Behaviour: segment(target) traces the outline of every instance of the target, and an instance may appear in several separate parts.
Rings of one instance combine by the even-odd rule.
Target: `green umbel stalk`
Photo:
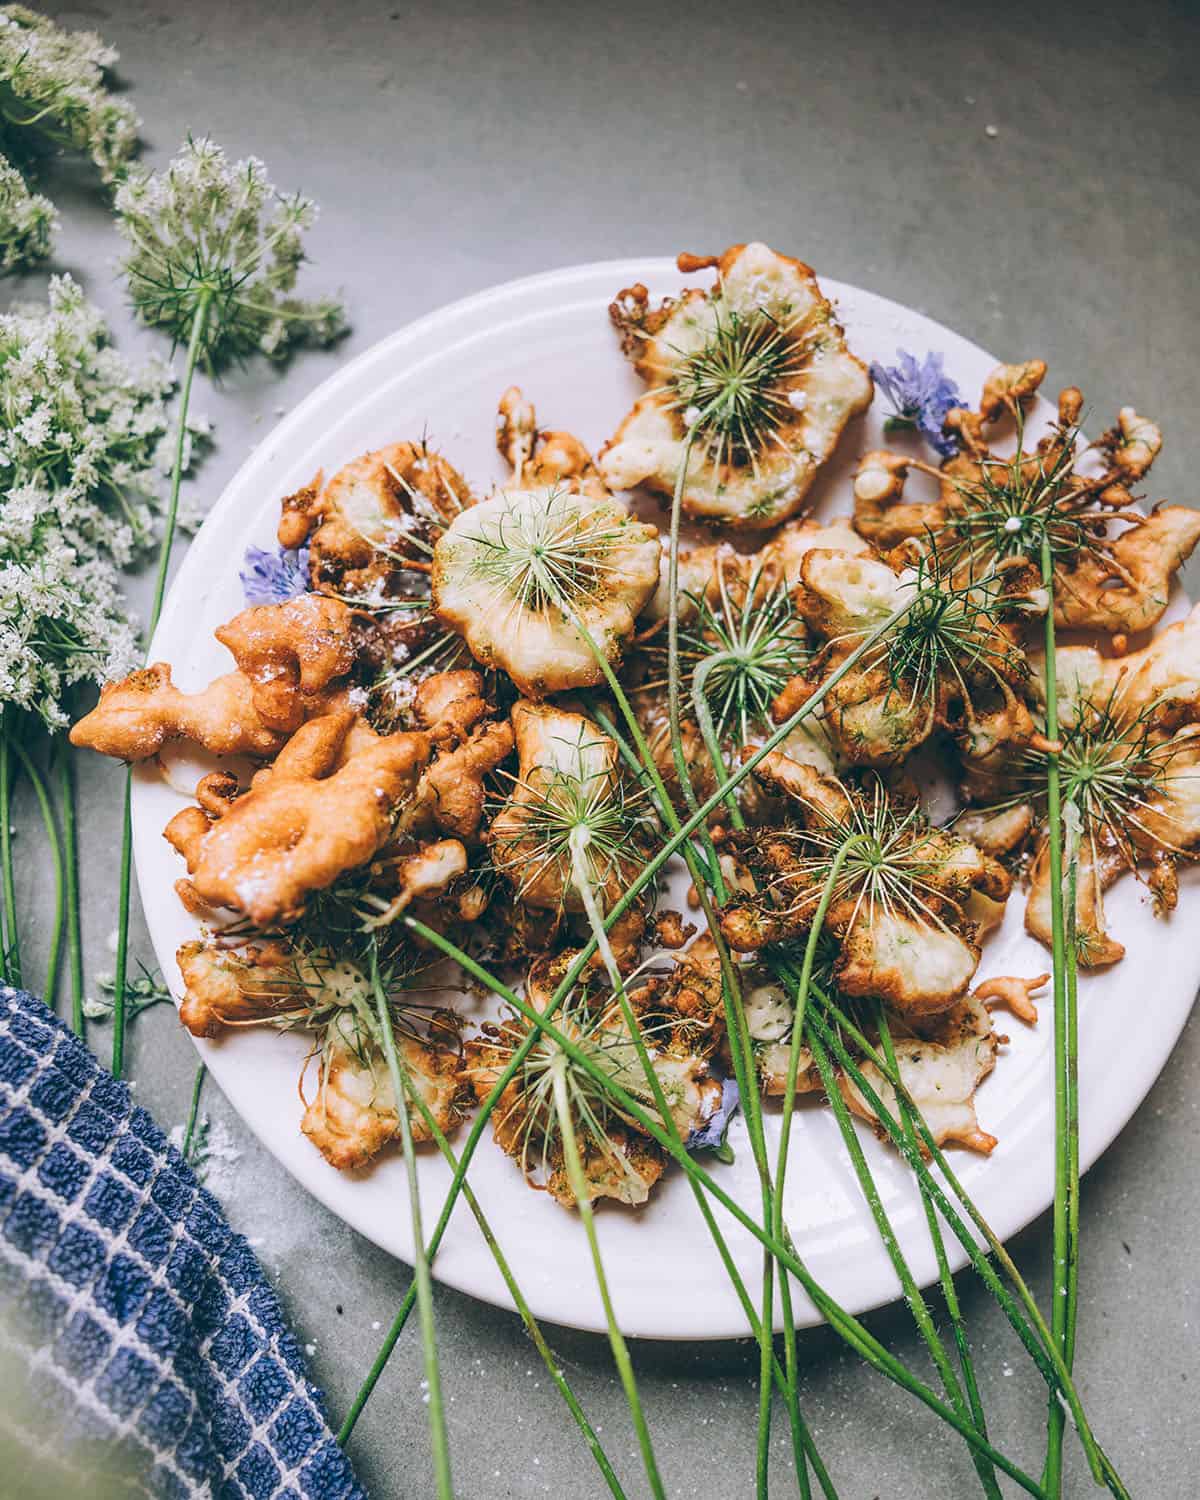
[[[63,823],[67,942],[70,980],[72,1028],[80,1038],[85,1035],[84,998],[84,977],[80,901],[78,839],[73,749],[64,737],[58,745],[58,763]]]
[[[406,1089],[395,1044],[390,1008],[380,979],[377,948],[373,944],[371,952],[371,982],[375,998],[377,1022],[392,1084],[408,1183],[410,1218],[414,1247],[414,1280],[420,1317],[435,1481],[438,1500],[454,1500],[432,1297],[432,1287],[422,1225],[419,1183]]]
[[[212,295],[204,290],[199,296],[192,321],[182,385],[170,491],[159,555],[153,599],[146,634],[148,646],[160,619],[177,523],[179,500],[187,441],[187,420],[194,374],[201,354]],[[126,992],[132,868],[132,768],[126,768],[124,789],[116,952],[114,965],[113,1006],[112,1072],[117,1078],[123,1073],[126,1026]]]
[[[1051,748],[1046,759],[1047,833],[1050,890],[1054,1020],[1055,1174],[1051,1328],[1067,1369],[1072,1369],[1078,1287],[1079,1219],[1077,1008],[1077,956],[1074,939],[1068,945],[1064,895],[1061,789],[1058,752]],[[1052,547],[1049,533],[1043,533],[1041,553],[1042,583],[1048,594],[1045,628],[1045,704],[1046,736],[1052,747],[1059,744]],[[1051,1500],[1059,1500],[1062,1490],[1065,1411],[1052,1393],[1047,1412],[1047,1452],[1042,1481]],[[1071,880],[1071,925],[1073,934],[1075,914],[1075,876]],[[1072,858],[1072,872],[1077,868],[1077,858]]]
[[[33,758],[18,740],[13,740],[12,748],[20,762],[35,794],[54,868],[55,886],[55,915],[48,958],[44,1000],[53,1010],[58,985],[65,919],[66,880],[62,845],[46,783]]]
[[[19,988],[22,982],[22,973],[15,891],[12,842],[12,786],[13,780],[12,731],[12,712],[6,708],[0,721],[0,885],[2,889],[4,922],[2,951],[0,955],[4,982]]]
[[[666,1500],[666,1494],[658,1469],[626,1343],[620,1330],[612,1303],[598,1243],[592,1209],[571,1113],[566,1084],[565,1059],[559,1057],[552,1066],[554,1099],[562,1140],[566,1168],[586,1235],[604,1311],[612,1351],[630,1410],[648,1480],[655,1500]]]

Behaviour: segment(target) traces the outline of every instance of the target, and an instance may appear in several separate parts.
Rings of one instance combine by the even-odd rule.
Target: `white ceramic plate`
[[[153,644],[153,658],[172,662],[178,684],[193,690],[230,666],[211,631],[243,606],[237,571],[246,545],[272,546],[280,497],[368,449],[425,431],[480,492],[506,475],[494,447],[495,407],[500,391],[515,381],[536,404],[543,425],[575,431],[594,451],[612,431],[641,386],[619,352],[605,309],[617,290],[641,279],[655,294],[676,291],[684,280],[669,260],[638,260],[571,268],[509,284],[450,306],[387,337],[325,382],[256,448],[210,515],[180,569]],[[1200,947],[1186,935],[1196,881],[1186,873],[1180,911],[1167,923],[1154,919],[1143,888],[1126,876],[1107,899],[1110,922],[1129,952],[1115,970],[1081,981],[1081,1158],[1086,1167],[1107,1147],[1148,1091],[1184,1025],[1200,978]],[[682,1175],[673,1170],[640,1213],[607,1206],[598,1213],[601,1246],[621,1326],[630,1335],[676,1339],[744,1336],[745,1321]],[[338,1174],[300,1134],[296,1081],[306,1049],[301,1037],[249,1031],[198,1048],[229,1100],[285,1168],[343,1220],[406,1262],[413,1256],[402,1160],[393,1152],[361,1174]],[[981,1123],[1001,1141],[989,1160],[959,1150],[955,1163],[965,1186],[1002,1237],[1013,1234],[1052,1203],[1052,1006],[1046,998],[1033,1031],[1001,1012],[997,1021],[1012,1038],[977,1098]],[[830,1111],[803,1107],[795,1120],[785,1216],[812,1272],[845,1307],[858,1312],[897,1298],[900,1289],[857,1188]],[[485,1138],[470,1177],[536,1315],[564,1324],[600,1330],[604,1320],[577,1216],[525,1185],[515,1165]],[[948,371],[972,400],[996,359],[931,320],[877,296],[827,280],[856,354],[893,363],[897,348],[943,351]],[[143,901],[162,971],[178,987],[174,950],[197,931],[171,888],[183,867],[160,833],[185,799],[147,765],[135,776],[135,855]],[[866,1150],[910,1262],[923,1284],[937,1277],[920,1202],[904,1164],[862,1129]],[[434,1267],[442,1281],[480,1298],[509,1306],[505,1289],[470,1214],[460,1202]],[[818,492],[819,515],[850,510],[849,476],[856,456],[882,442],[884,411],[881,400],[850,429]],[[1023,895],[1015,895],[1002,928],[987,943],[981,974],[1035,974],[1049,967],[1048,955],[1022,932]],[[732,1129],[736,1164],[713,1167],[727,1189],[755,1213],[757,1190],[743,1123]],[[419,1173],[428,1226],[443,1202],[450,1175],[439,1155],[422,1154]],[[754,1238],[728,1220],[729,1241],[747,1281],[753,1283],[760,1261]],[[797,1320],[815,1323],[815,1311],[802,1299]],[[1130,1025],[1130,993],[1141,996]]]

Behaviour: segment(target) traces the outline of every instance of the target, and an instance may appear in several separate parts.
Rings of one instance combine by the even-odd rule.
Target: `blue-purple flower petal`
[[[309,591],[308,547],[297,550],[278,549],[272,550],[250,547],[246,550],[240,577],[246,602],[251,605],[284,603]]]
[[[701,1149],[715,1149],[722,1146],[731,1121],[740,1104],[740,1097],[736,1080],[730,1077],[723,1080],[720,1102],[703,1126],[691,1131],[685,1143],[686,1149],[690,1151]]]
[[[944,373],[942,353],[929,351],[921,364],[910,352],[898,348],[896,365],[888,367],[874,362],[870,368],[872,378],[892,407],[886,426],[914,429],[944,458],[957,453],[957,441],[943,429],[944,418],[951,409],[964,404],[958,384]]]

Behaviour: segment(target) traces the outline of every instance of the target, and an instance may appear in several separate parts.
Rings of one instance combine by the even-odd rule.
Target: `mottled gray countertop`
[[[303,188],[321,204],[312,285],[341,284],[355,331],[335,355],[305,355],[281,377],[256,363],[199,396],[220,442],[191,493],[205,507],[274,421],[348,357],[417,315],[497,281],[575,262],[636,254],[718,251],[733,240],[760,237],[833,275],[920,308],[1005,357],[1045,356],[1053,384],[1078,382],[1099,414],[1130,400],[1162,420],[1169,443],[1154,473],[1153,496],[1195,501],[1197,290],[1200,16],[1194,5],[949,7],[834,4],[519,5],[350,1],[281,4],[109,0],[49,10],[68,24],[93,26],[116,46],[156,165],[190,132],[210,131],[233,152],[261,155],[281,186]],[[1196,1493],[1200,1031],[1192,1025],[1139,1114],[1085,1181],[1079,1379],[1094,1422],[1135,1496],[1164,1500]],[[210,1086],[205,1107],[237,1158],[216,1162],[210,1182],[273,1275],[336,1415],[343,1413],[409,1280],[409,1272],[342,1225],[280,1171]],[[600,1481],[514,1317],[440,1288],[436,1300],[457,1487],[464,1500],[595,1496]],[[846,1500],[958,1500],[976,1485],[960,1442],[821,1331],[804,1339],[804,1405]],[[752,1490],[755,1350],[741,1344],[637,1344],[634,1357],[670,1496],[747,1496]],[[353,1438],[353,1456],[373,1497],[418,1500],[432,1493],[415,1319]],[[120,769],[91,758],[81,765],[85,918],[89,982],[112,964]],[[1023,1372],[999,1310],[963,1280],[993,1432],[1037,1471],[1044,1399]],[[123,347],[136,343],[110,270],[117,242],[91,187],[66,171],[51,185],[66,220],[58,257],[111,313]],[[133,1025],[129,1070],[140,1098],[167,1127],[185,1114],[196,1054],[168,1009],[158,1008]],[[603,1339],[552,1329],[553,1343],[630,1488],[643,1493],[624,1402]],[[1042,1220],[1016,1241],[1018,1260],[1045,1293],[1051,1234]],[[922,1362],[906,1313],[893,1308],[869,1319],[907,1360]],[[48,911],[47,872],[23,859],[22,897]],[[779,1494],[789,1493],[786,1428],[775,1437]],[[1131,994],[1130,1025],[1141,1025],[1154,993]],[[1069,1494],[1092,1489],[1073,1453]],[[139,915],[132,951],[151,956]]]

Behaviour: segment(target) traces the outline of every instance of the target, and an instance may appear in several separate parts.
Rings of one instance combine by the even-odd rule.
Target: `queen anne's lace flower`
[[[135,368],[108,345],[105,321],[69,277],[51,279],[48,304],[20,307],[0,318],[0,408],[6,417],[0,439],[0,702],[36,712],[52,727],[65,723],[60,701],[68,685],[128,671],[137,662],[136,634],[123,609],[117,570],[150,540],[161,499],[163,446],[170,424],[167,402],[174,381],[159,360]],[[198,421],[189,427],[189,440],[206,430]]]
[[[104,181],[110,183],[135,150],[140,120],[129,104],[111,97],[105,85],[105,72],[115,64],[118,54],[92,32],[64,30],[49,19],[19,5],[0,7],[0,140],[10,156],[27,157],[34,140],[83,153],[97,165]]]
[[[33,265],[47,258],[58,217],[53,205],[47,198],[30,190],[20,172],[0,154],[0,274],[22,266]]]
[[[870,367],[871,377],[892,405],[892,414],[887,420],[887,428],[915,428],[944,459],[957,452],[957,445],[953,437],[942,429],[945,417],[952,408],[964,404],[957,383],[943,372],[943,355],[929,351],[920,365],[912,354],[900,348],[897,352],[898,365],[887,367],[875,362]]]
[[[134,170],[123,181],[116,194],[118,226],[130,248],[123,265],[135,307],[144,323],[166,329],[179,344],[190,341],[199,307],[205,308],[199,348],[202,361],[211,369],[256,352],[281,360],[296,344],[328,344],[344,330],[342,308],[334,299],[307,301],[292,295],[304,256],[302,236],[317,217],[314,203],[298,195],[282,195],[270,182],[263,164],[254,157],[231,164],[223,150],[209,139],[188,140],[163,173]]]

